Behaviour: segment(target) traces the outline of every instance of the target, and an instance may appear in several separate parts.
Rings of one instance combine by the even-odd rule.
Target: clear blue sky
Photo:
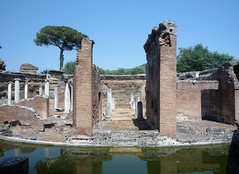
[[[41,70],[48,69],[59,69],[59,49],[53,46],[45,47],[36,46],[33,40],[40,29],[47,25],[68,26],[88,35],[91,39],[95,41],[93,57],[94,64],[105,69],[115,69],[119,67],[130,68],[146,63],[145,53],[143,47],[148,35],[153,27],[158,25],[161,21],[167,19],[175,23],[178,28],[178,48],[181,47],[185,48],[200,43],[207,47],[211,51],[217,51],[221,53],[227,53],[234,56],[235,58],[239,58],[239,0],[136,0],[35,0],[0,0],[0,44],[3,48],[0,51],[0,58],[4,60],[7,66],[7,70],[12,70],[19,71],[21,63],[30,63],[36,66]],[[65,62],[76,60],[76,50],[70,52],[65,51]]]

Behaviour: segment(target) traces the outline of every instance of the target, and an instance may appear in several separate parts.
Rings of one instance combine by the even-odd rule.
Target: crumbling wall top
[[[152,46],[161,45],[166,45],[164,46],[170,45],[170,35],[172,35],[176,36],[177,34],[177,26],[172,22],[168,20],[165,20],[159,24],[159,27],[155,27],[153,28],[151,33],[148,36],[148,38],[144,46],[145,52],[148,53],[152,48]]]

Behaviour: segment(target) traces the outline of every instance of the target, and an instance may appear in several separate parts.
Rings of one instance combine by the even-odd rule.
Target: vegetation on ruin
[[[202,44],[198,44],[193,47],[185,48],[179,48],[179,53],[177,57],[177,72],[181,72],[200,71],[210,69],[217,68],[224,63],[233,59],[234,57],[224,53],[223,54],[216,52],[218,51],[210,52],[207,47],[203,47],[203,45]]]
[[[79,49],[81,46],[81,42],[82,38],[84,38],[89,37],[76,30],[69,27],[63,26],[44,26],[40,31],[36,33],[36,39],[34,39],[34,43],[35,42],[37,46],[47,46],[52,45],[58,47],[60,50],[60,70],[63,70],[64,57],[63,53],[66,49],[66,51],[70,51],[74,49]]]

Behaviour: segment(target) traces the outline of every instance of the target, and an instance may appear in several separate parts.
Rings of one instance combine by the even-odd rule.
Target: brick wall
[[[161,135],[176,137],[176,54],[177,32],[176,25],[168,21],[164,21],[159,24],[159,29],[158,27],[154,27],[146,42],[144,46],[145,51],[147,55],[146,80],[146,106],[147,118],[149,122],[153,128],[159,129]]]
[[[92,101],[93,97],[92,95],[93,91],[92,86],[93,88],[92,81],[92,50],[94,42],[91,40],[85,38],[83,39],[82,40],[81,49],[78,50],[76,70],[75,71],[74,92],[74,114],[73,123],[77,130],[77,134],[92,136],[93,121],[92,118],[93,112]]]
[[[36,113],[30,109],[22,108],[20,107],[22,106],[10,106],[7,105],[0,107],[0,123],[3,124],[7,121],[9,125],[10,122],[18,120],[23,126],[28,126],[34,129],[39,131],[43,131],[44,130],[44,126],[42,122],[35,116]]]
[[[48,97],[36,96],[35,97],[30,99],[24,100],[21,101],[17,103],[17,105],[22,106],[26,106],[32,108],[37,111],[37,112],[41,117],[46,119],[47,118],[49,117],[49,99]]]
[[[202,113],[203,119],[207,119],[211,120],[230,124],[234,124],[234,121],[239,119],[238,118],[239,113],[238,106],[238,95],[238,88],[239,80],[238,82],[239,72],[239,60],[232,60],[234,61],[227,62],[218,68],[217,72],[212,75],[212,78],[216,79],[219,83],[219,87],[217,91],[210,90],[206,90],[202,92]]]
[[[93,125],[94,125],[100,121],[98,120],[101,120],[102,113],[101,106],[102,108],[101,103],[101,96],[102,98],[101,94],[100,79],[100,75],[98,69],[97,71],[95,64],[92,69],[92,76],[93,74],[92,82],[93,88],[92,86],[93,93],[92,91],[93,99],[92,103],[93,107],[92,105],[93,113]]]
[[[203,91],[208,90],[218,89],[218,81],[178,81],[177,84],[177,106],[176,104],[177,109],[177,113],[182,114],[188,117],[189,119],[202,120],[202,112],[203,108],[201,107],[208,107],[208,104],[204,105],[203,106],[204,99],[207,100],[207,103],[210,103],[210,99],[206,99],[207,94],[205,93],[204,95]]]

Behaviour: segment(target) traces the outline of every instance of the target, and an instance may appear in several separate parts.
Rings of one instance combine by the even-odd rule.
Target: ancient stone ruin
[[[58,136],[61,142],[87,141],[98,145],[117,146],[121,143],[125,145],[144,146],[157,146],[164,141],[162,136],[166,136],[179,139],[186,142],[188,133],[193,129],[191,124],[186,127],[180,120],[192,120],[200,122],[204,119],[231,124],[239,120],[238,92],[239,62],[235,60],[224,64],[217,69],[196,72],[176,73],[176,62],[177,28],[175,24],[167,20],[152,29],[144,46],[147,58],[146,75],[100,75],[92,61],[92,53],[94,41],[86,38],[82,40],[81,49],[78,49],[76,70],[74,75],[66,75],[61,71],[52,70],[45,74],[36,74],[38,68],[30,64],[21,65],[20,72],[0,71],[0,134],[7,136],[40,135],[52,137],[54,133],[54,138]],[[122,131],[112,130],[102,131],[99,126],[111,122],[114,128],[123,128]],[[205,137],[215,130],[208,129],[198,136]],[[126,126],[133,125],[131,130]],[[136,129],[136,133],[129,132]],[[126,114],[131,116],[125,119]],[[220,136],[224,138],[229,136]],[[120,123],[119,127],[116,123]]]
[[[74,99],[74,109],[73,124],[76,128],[78,134],[87,135],[91,136],[93,127],[99,119],[100,111],[100,106],[99,108],[101,97],[100,99],[99,86],[99,82],[100,78],[99,73],[93,65],[92,62],[92,52],[94,41],[86,38],[82,40],[81,48],[78,52],[76,63],[77,62],[75,73],[74,92],[75,92]]]
[[[147,55],[146,78],[146,109],[148,122],[149,122],[153,129],[158,129],[161,135],[176,137],[176,60],[177,28],[175,24],[171,22],[166,20],[159,24],[159,27],[154,27],[151,34],[149,34],[148,39],[144,46],[145,51]]]
[[[238,81],[239,73],[239,60],[234,60],[226,63],[219,67],[217,71],[209,77],[207,78],[210,80],[217,80],[219,84],[217,88],[215,89],[202,90],[202,118],[205,119],[230,124],[234,124],[235,121],[239,121],[239,79]]]
[[[33,65],[28,63],[25,63],[21,65],[20,68],[20,72],[29,73],[31,73],[36,74],[38,69],[38,67],[34,66]]]

